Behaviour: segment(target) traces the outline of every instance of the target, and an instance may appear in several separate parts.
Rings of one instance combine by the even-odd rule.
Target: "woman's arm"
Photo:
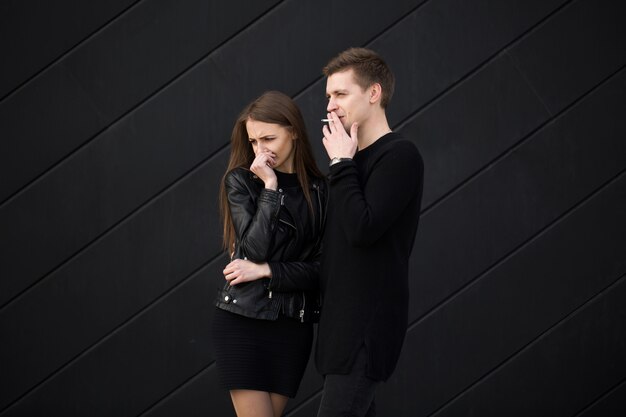
[[[281,203],[279,192],[269,189],[263,189],[260,193],[255,205],[249,186],[244,175],[248,175],[248,172],[241,170],[234,170],[225,177],[225,188],[231,215],[239,248],[250,261],[261,262],[268,258],[274,237]]]

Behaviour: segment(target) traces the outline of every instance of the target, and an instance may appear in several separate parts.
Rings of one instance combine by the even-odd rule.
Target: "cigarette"
[[[322,122],[330,122],[333,120],[331,119],[321,119]]]

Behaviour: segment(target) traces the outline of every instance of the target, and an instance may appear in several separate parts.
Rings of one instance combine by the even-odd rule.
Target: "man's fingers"
[[[356,122],[354,122],[351,127],[350,136],[352,140],[356,142],[358,138],[358,123]]]
[[[333,117],[333,113],[331,112],[332,113],[327,113],[327,117],[329,120],[329,121],[328,125],[324,125],[329,129],[330,132],[334,133],[336,130],[336,125],[335,127],[336,122],[334,118]]]

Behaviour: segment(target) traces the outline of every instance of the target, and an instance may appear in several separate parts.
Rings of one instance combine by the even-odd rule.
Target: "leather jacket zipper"
[[[284,206],[284,198],[285,196],[282,189],[279,189],[278,191],[280,195],[280,203],[278,211],[276,213],[277,216],[279,211],[281,206]],[[269,289],[268,294],[268,298],[271,299],[272,299],[273,295],[273,291]],[[287,223],[280,219],[277,220],[284,222],[282,223]]]
[[[306,299],[305,295],[303,292],[302,296],[303,300],[302,307],[300,310],[299,314],[300,320],[303,324],[304,320],[304,318]]]

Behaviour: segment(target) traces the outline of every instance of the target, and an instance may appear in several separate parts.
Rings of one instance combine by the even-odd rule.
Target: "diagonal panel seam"
[[[584,413],[590,409],[595,405],[612,394],[623,386],[626,382],[626,376],[624,378],[604,393],[599,396],[578,412],[574,417],[581,417]]]
[[[322,395],[323,389],[319,389],[312,394],[306,399],[299,404],[284,415],[284,417],[288,417],[293,415],[302,409],[317,398],[318,397]]]
[[[609,82],[621,72],[626,69],[626,64],[625,64],[601,80],[553,116],[547,119],[519,140],[503,151],[485,164],[458,184],[436,199],[427,206],[422,209],[421,214],[426,215],[452,196],[458,192],[468,184],[476,180],[481,174],[518,149],[522,146],[536,134],[562,117],[564,117],[568,112],[594,92],[605,84]]]
[[[385,28],[365,42],[363,44],[364,47],[368,47],[372,43],[374,42],[395,26],[402,22],[404,20],[409,18],[410,16],[428,3],[433,0],[424,0],[410,10],[404,15],[394,21]],[[311,82],[307,84],[297,92],[293,95],[293,99],[296,99],[303,95],[311,89],[316,84],[326,76],[320,75]]]
[[[178,392],[194,382],[199,379],[215,365],[215,360],[211,361],[211,362],[204,366],[186,380],[173,389],[158,400],[139,413],[137,416],[140,417],[151,411],[172,397]]]
[[[26,79],[13,88],[1,98],[0,96],[0,103],[14,94],[15,94],[24,87],[51,67],[58,63],[80,46],[94,37],[104,30],[115,21],[135,8],[142,0],[137,0],[118,13],[106,22],[63,52]]]
[[[615,280],[593,295],[580,305],[575,308],[547,329],[521,347],[487,372],[459,392],[430,414],[428,416],[433,416],[458,399],[466,392],[476,386],[517,357],[521,355],[548,336],[559,329],[558,328],[570,319],[574,317],[582,311],[588,306],[599,299],[626,279],[626,275],[623,274]]]
[[[472,77],[490,64],[511,48],[518,44],[539,29],[553,17],[558,14],[571,5],[574,0],[567,0],[520,34],[472,68],[468,72],[439,93],[434,96],[405,117],[396,123],[397,129],[400,129],[417,117],[422,113],[456,89],[465,81]]]
[[[69,151],[64,155],[60,156],[58,160],[22,185],[19,189],[8,196],[4,201],[0,202],[0,209],[5,205],[9,203],[52,172],[62,165],[73,155],[96,140],[100,135],[143,106],[192,70],[220,48],[231,41],[245,31],[257,24],[257,22],[284,2],[286,0],[281,0],[255,18],[256,19],[243,27],[227,38],[175,75],[161,85],[110,122],[100,128],[99,130],[77,146]]]
[[[613,177],[602,184],[586,196],[584,197],[552,221],[515,247],[473,278],[432,307],[408,325],[407,332],[410,331],[422,322],[459,296],[481,280],[491,272],[513,257],[554,228],[580,208],[613,183],[619,181],[626,173],[626,167]]]
[[[210,162],[221,152],[228,146],[226,144],[215,151],[209,156],[192,167],[172,182],[166,185],[143,203],[138,206],[80,248],[47,272],[39,279],[18,293],[4,304],[0,308],[0,313],[12,303],[16,302],[46,280],[57,271],[73,260],[73,259],[89,249],[93,245],[113,233],[120,227],[140,213],[147,209],[165,193],[179,185],[189,174],[198,170]]]
[[[162,302],[172,293],[183,286],[204,269],[220,258],[221,254],[218,254],[200,265],[177,283],[160,294],[111,330],[67,361],[31,387],[0,411],[0,415],[15,405],[65,369],[80,360],[101,345],[110,339],[147,313],[151,308]]]
[[[504,53],[513,67],[533,94],[542,105],[545,110],[549,116],[553,117],[554,115],[543,98],[539,93],[532,82],[528,78],[525,72],[520,68],[518,60],[507,50]]]

